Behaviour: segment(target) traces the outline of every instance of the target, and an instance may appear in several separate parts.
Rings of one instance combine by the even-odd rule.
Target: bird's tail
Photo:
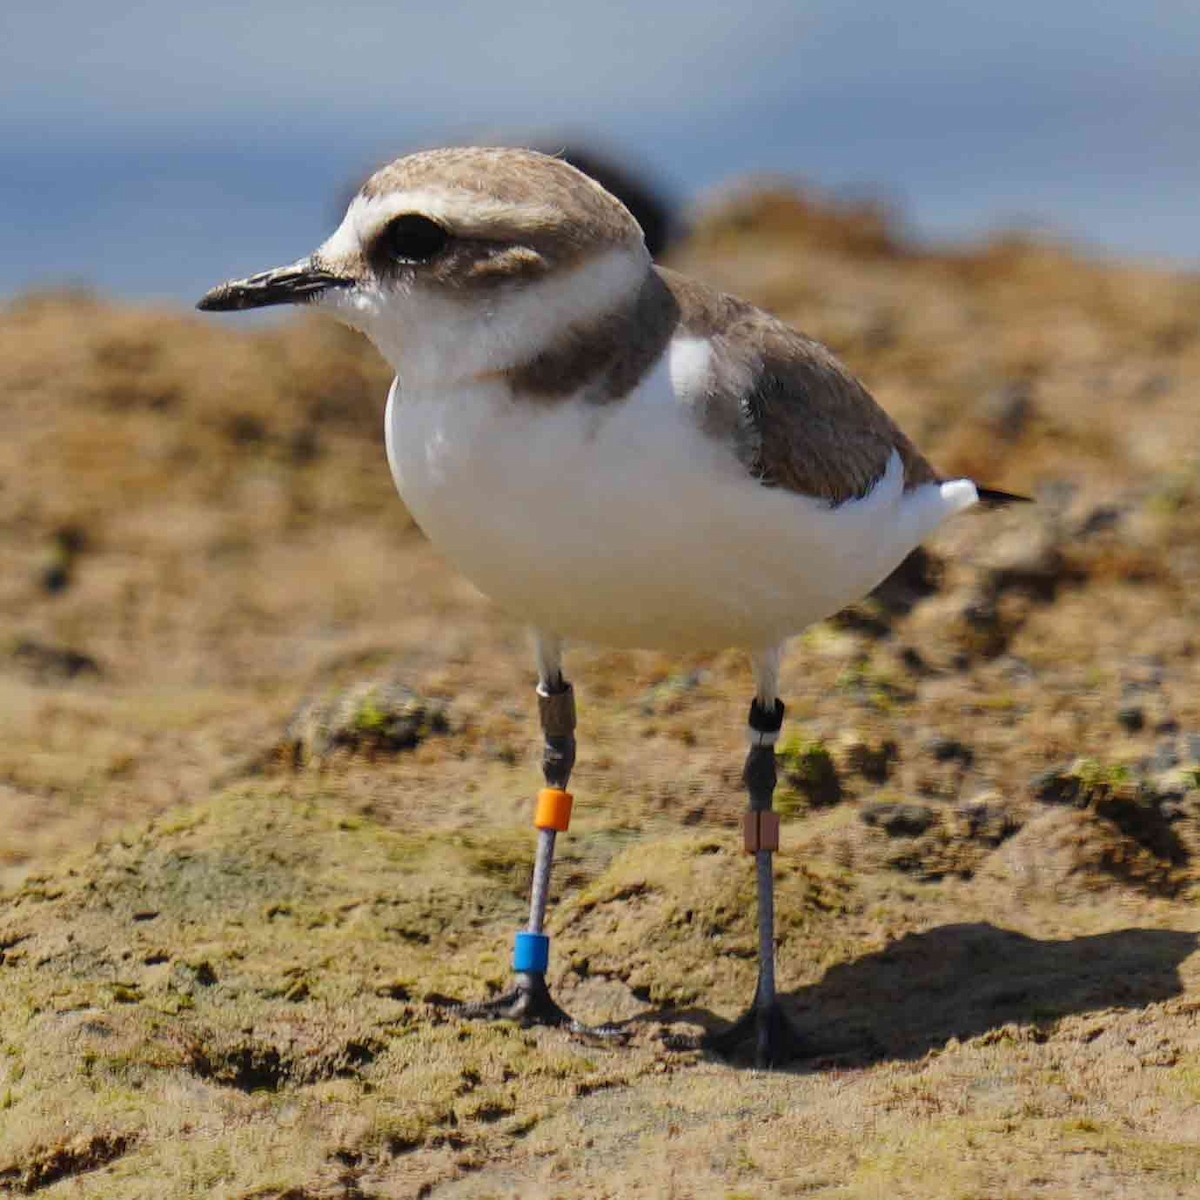
[[[992,508],[1005,507],[1018,503],[1034,503],[1032,497],[996,489],[986,488],[976,485],[978,501],[981,506]]]

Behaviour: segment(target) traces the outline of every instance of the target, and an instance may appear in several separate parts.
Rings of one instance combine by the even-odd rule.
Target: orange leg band
[[[538,794],[534,824],[537,829],[565,832],[569,828],[573,799],[571,793],[555,788],[544,788]]]

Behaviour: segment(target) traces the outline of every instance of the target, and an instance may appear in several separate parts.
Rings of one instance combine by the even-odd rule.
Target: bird
[[[351,201],[339,226],[315,252],[293,263],[218,285],[197,302],[203,311],[233,311],[300,303],[323,311],[367,335],[395,371],[383,419],[386,455],[397,490],[417,524],[455,568],[532,631],[545,780],[534,807],[537,842],[528,925],[513,939],[513,988],[497,998],[462,1006],[461,1015],[585,1029],[559,1006],[546,983],[550,946],[545,917],[556,840],[569,826],[574,797],[567,790],[576,755],[576,692],[562,670],[567,641],[672,652],[742,648],[748,653],[755,685],[747,720],[743,845],[755,862],[759,977],[747,1013],[707,1043],[726,1056],[750,1048],[759,1067],[777,1066],[801,1052],[776,987],[773,857],[779,847],[775,747],[785,715],[779,673],[787,639],[868,594],[944,520],[976,504],[1003,505],[1026,498],[940,475],[833,352],[758,307],[654,263],[629,209],[592,178],[555,156],[514,148],[458,147],[407,154],[372,174]]]

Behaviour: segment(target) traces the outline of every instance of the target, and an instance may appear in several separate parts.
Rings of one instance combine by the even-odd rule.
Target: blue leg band
[[[520,931],[515,937],[513,957],[513,968],[515,972],[542,974],[546,973],[549,957],[549,939],[547,935]]]

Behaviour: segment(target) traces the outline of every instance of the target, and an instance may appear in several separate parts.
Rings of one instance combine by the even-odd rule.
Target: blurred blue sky
[[[7,0],[0,15],[0,295],[37,283],[84,282],[119,293],[189,299],[220,278],[297,257],[317,243],[336,222],[335,198],[374,163],[419,146],[494,130],[589,136],[630,155],[683,201],[738,174],[775,171],[834,188],[874,189],[899,202],[913,228],[926,237],[957,238],[1000,223],[1036,224],[1107,250],[1200,265],[1200,2],[1192,0],[1117,3],[1106,0],[863,0],[680,0],[366,2],[362,0],[211,0],[203,5],[127,0]]]

